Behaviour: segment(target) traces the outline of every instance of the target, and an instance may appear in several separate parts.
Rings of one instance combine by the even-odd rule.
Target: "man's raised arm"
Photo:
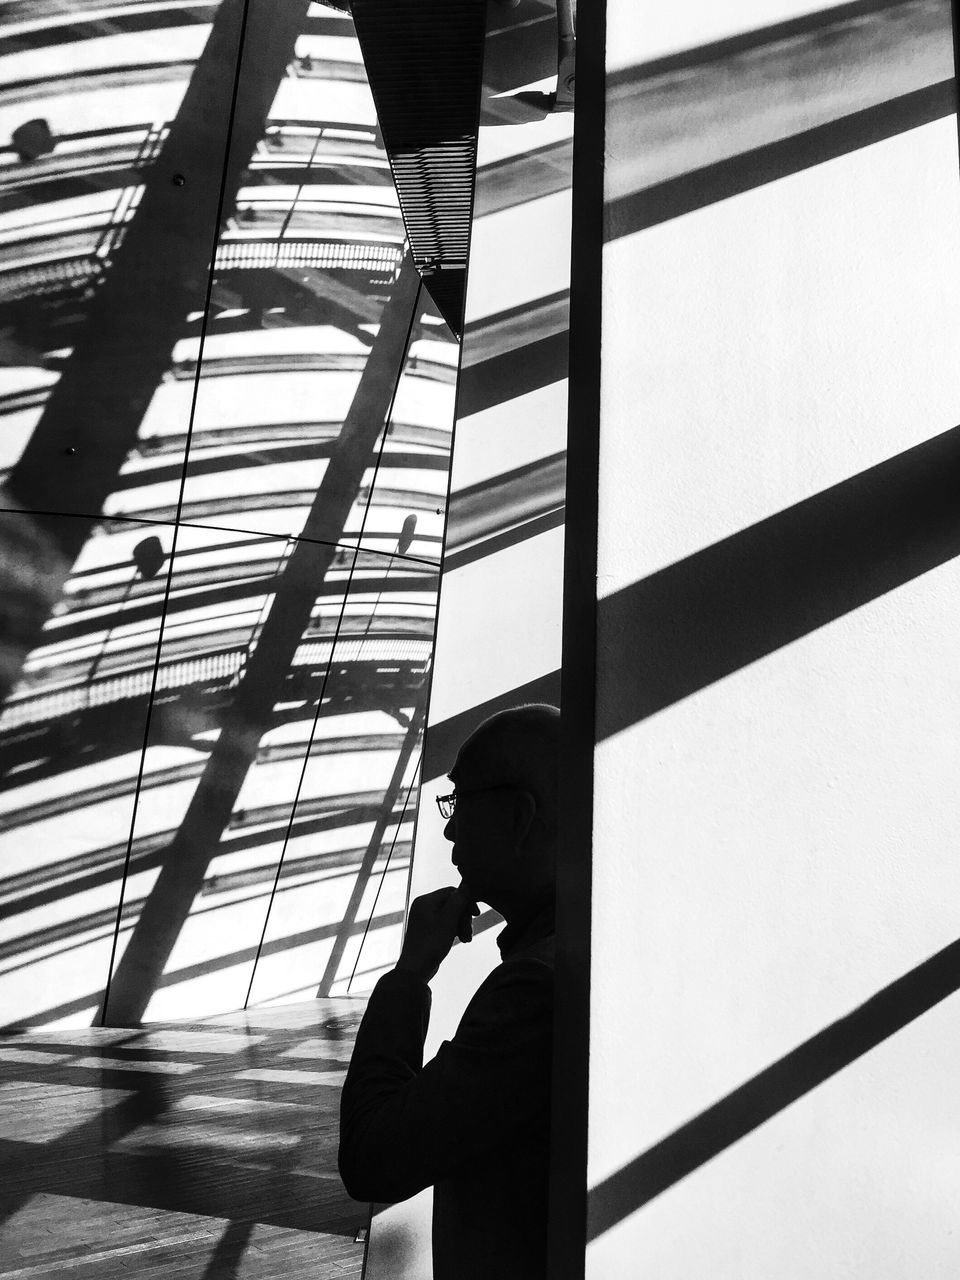
[[[481,985],[452,1041],[444,1042],[435,1057],[424,1067],[422,1057],[432,998],[427,984],[457,937],[468,924],[472,905],[452,888],[424,896],[413,904],[400,963],[377,983],[363,1019],[341,1097],[339,1168],[346,1190],[356,1200],[389,1203],[408,1198],[424,1188],[469,1167],[471,1160],[499,1147],[507,1149],[543,1121],[541,1112],[548,1107],[552,1004],[552,972],[538,960],[518,959],[502,965]]]

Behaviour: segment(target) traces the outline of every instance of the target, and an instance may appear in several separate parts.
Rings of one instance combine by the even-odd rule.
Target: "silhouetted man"
[[[373,989],[342,1092],[339,1167],[348,1193],[357,1200],[392,1204],[434,1185],[433,1251],[435,1280],[543,1280],[545,1273],[553,987],[554,898],[557,833],[557,773],[559,713],[554,707],[529,706],[506,711],[485,722],[462,746],[450,775],[455,792],[438,800],[461,884],[422,895],[412,903],[399,962]],[[432,1061],[422,1064],[431,997],[428,986],[457,938],[469,942],[477,902],[488,903],[508,922],[496,940],[503,960],[474,994],[452,1040],[443,1042]]]

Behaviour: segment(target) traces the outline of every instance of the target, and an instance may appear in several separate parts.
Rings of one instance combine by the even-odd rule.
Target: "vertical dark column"
[[[268,615],[179,831],[164,853],[161,870],[108,987],[103,1009],[103,1025],[134,1026],[140,1023],[213,858],[262,737],[272,722],[273,712],[294,655],[303,635],[386,419],[404,363],[419,293],[419,278],[408,255],[381,319],[380,329],[301,535],[287,562]]]
[[[568,424],[561,689],[561,795],[557,914],[556,998],[548,1272],[552,1280],[583,1280],[585,1265],[587,1186],[593,794],[597,601],[596,597],[601,359],[605,89],[605,0],[581,7],[578,28],[574,141]]]

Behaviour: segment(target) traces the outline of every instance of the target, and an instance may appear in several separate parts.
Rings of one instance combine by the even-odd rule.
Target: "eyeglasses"
[[[473,788],[466,791],[454,791],[446,795],[435,797],[441,816],[448,821],[455,813],[459,797],[465,795],[475,794],[502,789],[516,789],[516,784],[495,784],[487,787]]]

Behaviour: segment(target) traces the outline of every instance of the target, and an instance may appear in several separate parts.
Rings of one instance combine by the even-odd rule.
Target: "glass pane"
[[[0,1024],[90,1023],[108,993],[107,1020],[176,1019],[235,1009],[297,989],[365,990],[364,977],[398,946],[419,758],[419,708],[432,647],[440,541],[445,510],[457,348],[425,291],[410,330],[402,374],[383,403],[393,408],[343,526],[309,544],[301,535],[379,332],[403,252],[403,225],[350,18],[311,4],[291,58],[226,203],[215,247],[216,201],[206,209],[191,172],[168,174],[171,139],[185,122],[191,93],[232,85],[236,51],[205,70],[224,10],[210,6],[156,10],[122,5],[106,21],[0,22],[0,136],[13,138],[0,160],[0,494],[0,562],[16,581],[0,588],[8,620],[1,665],[15,689],[0,712],[0,817],[7,919],[0,941]],[[160,227],[131,267],[113,270],[141,234],[153,199],[182,189],[193,215],[173,234]],[[194,800],[212,780],[218,797],[233,791],[221,823],[185,858]],[[248,725],[235,718],[260,651],[268,703]],[[325,922],[298,923],[298,890],[323,882]],[[238,113],[264,79],[257,58],[241,63]],[[305,980],[298,932],[326,929]],[[280,646],[267,628],[282,613],[304,624]],[[220,150],[202,168],[218,197],[228,110]],[[316,569],[299,588],[289,572],[308,547]],[[150,329],[158,299],[175,294],[166,327]],[[29,111],[4,86],[30,82]],[[30,590],[16,577],[26,548]],[[185,275],[183,252],[204,264]],[[122,353],[99,371],[106,350]]]
[[[323,601],[317,618],[320,640],[309,643],[321,655],[332,654],[323,700],[311,722],[277,732],[278,741],[296,731],[305,751],[296,779],[296,807],[284,839],[283,859],[250,995],[251,1004],[368,990],[369,971],[362,974],[356,959],[365,934],[364,966],[393,962],[398,952],[405,902],[428,670],[433,641],[437,584],[436,570],[419,562],[360,552],[353,573],[354,551],[343,553],[340,592]]]
[[[224,718],[244,679],[274,598],[277,579],[290,553],[289,539],[181,525],[178,530],[158,665],[155,695],[142,763],[142,781],[133,825],[131,867],[126,885],[116,961],[119,965],[134,930],[138,929],[138,945],[152,955],[158,945],[154,929],[140,925],[143,907],[157,893],[163,866],[171,870],[172,846],[204,774],[225,767],[215,754]],[[238,894],[216,895],[204,886],[184,904],[175,937],[189,914],[196,916],[196,944],[181,937],[163,980],[162,1017],[182,1017],[242,1006],[256,940],[263,923],[256,885]],[[108,1013],[112,1019],[127,998],[113,985]],[[239,847],[248,849],[250,841],[242,835],[249,815],[237,815]],[[176,883],[172,897],[165,897],[171,920],[176,918]],[[143,1000],[151,1000],[156,983],[146,982]],[[246,944],[237,956],[228,957],[238,939]],[[138,854],[154,849],[158,855],[146,861]],[[200,851],[209,863],[216,849]],[[199,997],[197,990],[227,994]],[[182,991],[193,982],[197,984],[185,999]]]
[[[235,208],[226,219],[217,243],[212,298],[205,333],[181,342],[175,354],[175,374],[187,387],[201,369],[181,517],[194,523],[238,527],[285,535],[300,533],[355,394],[403,253],[403,225],[386,154],[378,143],[375,110],[350,18],[330,10],[310,15],[270,111],[268,123],[244,172]],[[239,93],[257,68],[244,64]]]
[[[346,526],[345,539],[373,551],[396,551],[439,564],[445,520],[459,346],[437,311],[426,289],[421,290],[417,319],[411,331],[406,361],[391,407],[388,424],[366,474]]]
[[[137,791],[166,584],[164,560],[173,533],[168,527],[103,521],[86,544],[62,592],[57,590],[53,611],[0,715],[0,910],[5,918],[0,939],[0,1024],[88,1026],[97,1015],[107,981]],[[0,598],[8,637],[18,613],[43,586],[44,555],[28,515],[7,513],[2,519]],[[131,869],[156,864],[156,841],[135,849]]]
[[[164,604],[176,502],[157,502],[157,491],[178,489],[189,425],[190,393],[174,404],[164,395],[173,349],[202,315],[227,136],[227,114],[197,142],[191,94],[230,91],[221,54],[237,24],[230,12],[215,38],[218,5],[156,9],[118,5],[106,19],[53,7],[7,6],[0,24],[0,139],[0,244],[0,466],[3,470],[0,588],[5,616],[2,677],[6,698],[0,717],[0,796],[4,926],[0,940],[0,1024],[81,1025],[97,1017],[107,981],[137,793]],[[183,198],[166,165],[190,148],[204,164]],[[133,850],[133,870],[156,863],[156,841]],[[163,420],[163,440],[154,440],[157,416]]]
[[[250,990],[274,996],[320,986],[324,965],[401,751],[409,765],[419,746],[420,721],[409,723],[422,702],[432,641],[437,582],[435,570],[419,563],[329,547],[329,568],[319,590],[307,602],[305,626],[290,654],[260,654],[277,681],[262,729],[243,767],[237,772],[236,723],[230,709],[248,694],[247,682],[260,679],[250,661],[255,650],[275,643],[266,623],[272,610],[288,607],[293,551],[286,540],[250,535],[244,540],[215,530],[183,528],[175,561],[155,698],[132,848],[161,846],[163,857],[130,873],[116,958],[119,966],[131,940],[150,963],[158,938],[143,909],[152,898],[165,927],[176,921],[170,948],[150,982],[132,996],[123,972],[111,992],[111,1019],[138,998],[148,1020],[190,1017],[244,1006]],[[235,786],[235,798],[213,843],[197,849],[173,843],[199,819],[191,803],[200,784],[216,799],[221,787]],[[174,851],[178,847],[203,860],[195,892],[183,893],[185,870]],[[318,887],[324,902],[303,907],[303,890]],[[161,860],[175,873],[168,882],[159,875]],[[393,869],[405,868],[407,849],[401,848]],[[225,721],[230,738],[218,746]],[[409,768],[399,782],[408,788]]]

